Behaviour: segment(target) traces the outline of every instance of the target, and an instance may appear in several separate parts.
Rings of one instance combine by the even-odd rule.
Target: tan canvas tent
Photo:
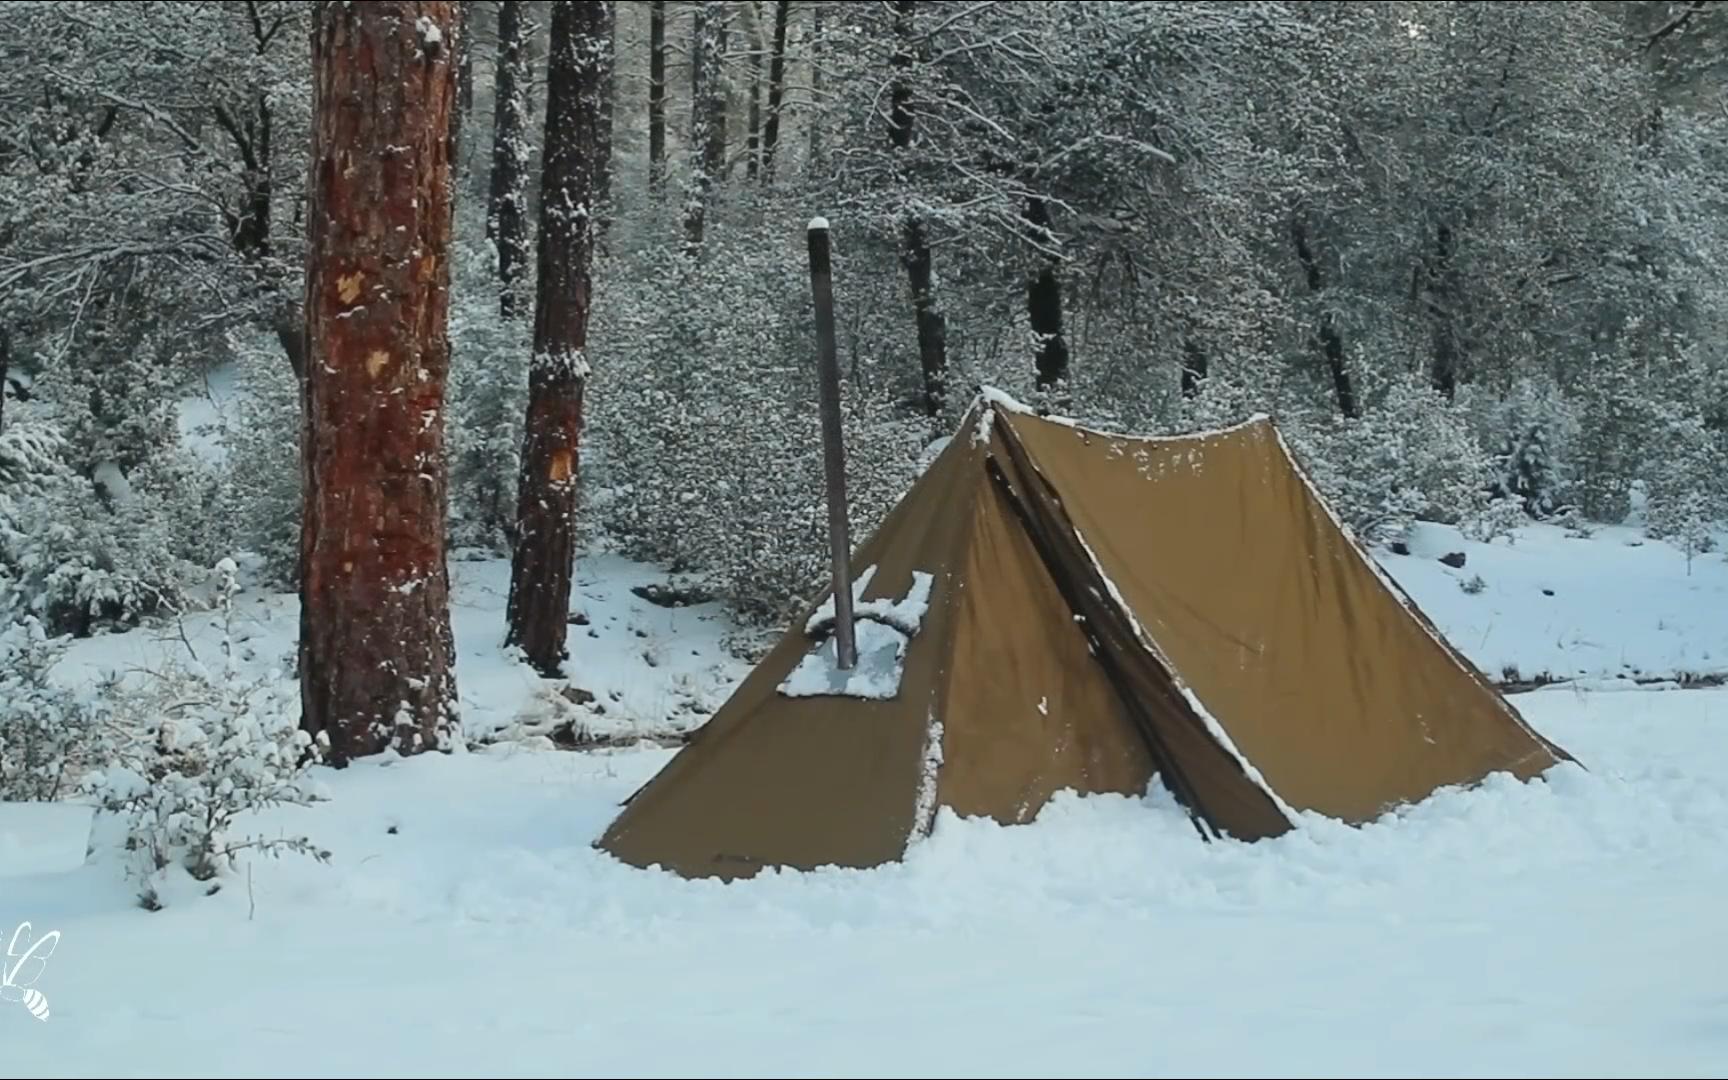
[[[1500,770],[1527,780],[1569,756],[1537,733],[1437,632],[1332,516],[1268,419],[1194,436],[1146,438],[1109,434],[1035,415],[998,394],[984,394],[963,427],[854,557],[859,661],[851,672],[836,671],[822,608],[791,628],[691,742],[628,802],[597,845],[630,865],[664,867],[686,876],[743,877],[767,867],[873,866],[900,858],[941,807],[1011,823],[1029,822],[1056,791],[1141,793],[1156,775],[1189,811],[1203,838],[1264,839],[1290,830],[1304,811],[1360,823],[1449,785],[1468,785]]]

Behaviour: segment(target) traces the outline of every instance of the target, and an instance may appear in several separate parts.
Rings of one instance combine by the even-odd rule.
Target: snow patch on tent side
[[[806,634],[824,637],[814,650],[807,654],[779,686],[778,692],[789,697],[839,696],[888,701],[899,693],[907,647],[919,631],[928,609],[934,579],[932,574],[914,570],[909,592],[901,599],[881,598],[866,601],[861,598],[878,569],[874,564],[863,571],[853,585],[855,642],[858,661],[851,670],[842,670],[838,665],[837,642],[831,631],[836,618],[832,595],[806,620]]]
[[[1481,682],[1487,681],[1429,621],[1409,594],[1364,548],[1352,530],[1348,528],[1319,490],[1296,457],[1280,431],[1274,426],[1273,435],[1289,467],[1315,503],[1344,538],[1348,547],[1451,662],[1466,675]],[[1489,686],[1490,691],[1505,714],[1539,746],[1548,747],[1550,743],[1530,726],[1521,714],[1500,692]]]
[[[1089,545],[1079,527],[1073,527],[1072,531],[1113,600],[1128,620],[1138,640],[1162,665],[1178,690],[1214,739],[1236,763],[1250,781],[1263,791],[1293,828],[1301,827],[1302,817],[1278,795],[1260,771],[1236,746],[1222,725],[1180,676],[1175,666],[1142,625],[1116,584],[1107,573],[1093,548]]]
[[[933,828],[937,805],[939,771],[944,759],[944,726],[933,705],[929,711],[925,746],[915,807],[912,837],[914,841],[930,834]]]

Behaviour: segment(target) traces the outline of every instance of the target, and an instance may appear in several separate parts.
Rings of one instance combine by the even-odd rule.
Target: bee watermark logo
[[[17,1001],[38,1021],[46,1022],[50,1015],[47,997],[34,987],[61,937],[60,931],[54,930],[35,938],[29,921],[19,925],[12,935],[4,959],[0,961],[0,1001]]]

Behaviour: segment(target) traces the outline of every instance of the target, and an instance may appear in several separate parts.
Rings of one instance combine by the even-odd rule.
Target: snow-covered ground
[[[63,935],[38,984],[53,1009],[47,1024],[0,1000],[0,1052],[13,1075],[319,1075],[1112,1076],[1116,1075],[1721,1076],[1728,1067],[1728,928],[1728,691],[1642,688],[1614,676],[1728,670],[1722,554],[1694,559],[1612,529],[1587,542],[1539,528],[1487,547],[1434,527],[1385,563],[1467,653],[1486,669],[1587,676],[1590,681],[1515,696],[1529,720],[1581,759],[1541,783],[1448,793],[1361,830],[1318,823],[1274,842],[1204,845],[1165,797],[1061,799],[1034,825],[1012,828],[946,818],[906,862],[867,872],[781,873],[723,887],[620,866],[590,847],[623,798],[671,757],[674,747],[615,737],[688,730],[747,670],[721,647],[726,621],[714,608],[660,608],[632,592],[657,575],[610,555],[581,560],[571,683],[596,695],[593,705],[569,706],[500,653],[506,567],[455,561],[459,684],[474,747],[457,755],[371,762],[321,776],[330,802],[274,811],[248,828],[305,832],[334,853],[328,865],[296,857],[253,862],[213,896],[184,886],[151,914],[107,865],[82,862],[87,810],[0,806],[0,936],[21,920]],[[85,641],[59,673],[68,680],[151,664],[185,644],[173,629]],[[285,662],[296,633],[293,598],[247,596],[241,622],[257,668]],[[580,753],[552,749],[536,734],[567,718],[612,742]],[[212,648],[213,618],[187,619],[192,648]],[[1436,560],[1453,549],[1468,554],[1461,571]]]
[[[1380,552],[1380,561],[1481,669],[1497,680],[1691,680],[1728,674],[1728,562],[1721,551],[1688,556],[1671,543],[1647,539],[1639,528],[1630,525],[1596,528],[1588,539],[1574,538],[1560,527],[1543,525],[1520,529],[1514,542],[1475,543],[1463,540],[1455,528],[1421,524],[1412,539],[1408,556]],[[1457,569],[1438,560],[1451,553],[1464,553],[1466,564]],[[1480,592],[1464,591],[1479,577]]]

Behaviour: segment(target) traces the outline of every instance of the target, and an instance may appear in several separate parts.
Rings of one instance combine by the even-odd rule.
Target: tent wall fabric
[[[870,867],[900,859],[942,808],[1012,824],[1031,821],[1056,792],[1141,794],[1157,776],[1188,810],[1203,838],[1266,839],[1290,830],[1309,812],[1360,824],[1447,786],[1468,785],[1500,771],[1528,780],[1570,756],[1543,737],[1443,638],[1332,515],[1269,419],[1189,436],[1119,436],[1036,414],[996,392],[983,394],[954,438],[854,556],[861,623],[859,672],[824,674],[820,609],[790,629],[687,746],[630,799],[596,845],[628,864],[729,880],[769,868]]]

